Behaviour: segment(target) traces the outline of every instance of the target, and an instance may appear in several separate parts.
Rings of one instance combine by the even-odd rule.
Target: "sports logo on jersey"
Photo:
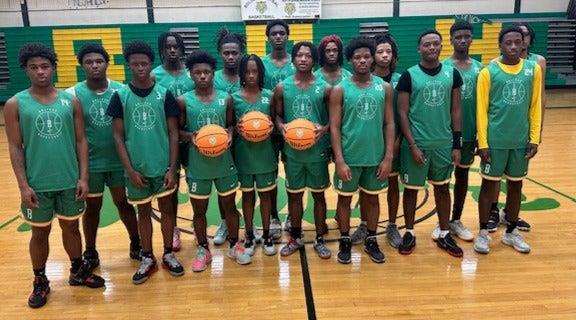
[[[132,112],[132,119],[134,122],[136,128],[142,131],[147,131],[152,129],[155,125],[158,120],[158,116],[156,110],[154,110],[148,101],[144,100],[137,103],[136,102],[136,106]]]
[[[427,106],[434,107],[442,106],[445,102],[446,94],[445,85],[440,81],[435,80],[427,82],[426,83],[423,93],[424,98],[424,102]]]
[[[309,96],[305,94],[302,94],[297,96],[292,105],[292,111],[295,117],[298,118],[304,118],[308,119],[311,117],[312,113],[312,109],[313,105],[311,100]]]
[[[378,108],[376,100],[371,94],[364,94],[360,96],[355,105],[355,110],[358,118],[362,120],[372,120],[374,117]]]
[[[172,93],[177,97],[183,95],[185,92],[186,94],[186,87],[183,81],[177,80],[175,80],[169,85],[168,90]]]
[[[285,79],[288,75],[283,69],[279,69],[281,70],[278,70],[272,74],[271,81],[272,87],[274,87],[279,83]]]
[[[63,121],[61,117],[54,108],[50,108],[40,110],[35,120],[35,126],[38,136],[47,139],[54,139],[60,137],[63,126]]]
[[[91,105],[88,111],[90,118],[90,123],[95,126],[102,127],[107,127],[111,125],[112,121],[112,117],[106,114],[106,112],[108,105],[108,99],[100,98],[93,100]]]
[[[471,99],[473,96],[474,88],[475,90],[474,85],[472,78],[472,77],[465,75],[462,76],[463,80],[463,83],[460,90],[461,90],[461,95],[462,99]]]
[[[200,112],[200,113],[197,118],[196,121],[198,128],[204,127],[205,125],[214,124],[222,126],[224,124],[222,119],[220,115],[215,111],[212,109],[205,109]]]
[[[502,95],[505,103],[511,105],[516,105],[520,104],[524,102],[527,95],[527,91],[525,86],[521,79],[515,78],[511,78],[513,79],[507,80],[502,91]]]

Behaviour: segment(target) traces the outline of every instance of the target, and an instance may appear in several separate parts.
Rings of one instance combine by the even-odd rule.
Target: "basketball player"
[[[118,210],[119,215],[128,232],[130,239],[130,250],[129,255],[132,259],[139,260],[141,250],[138,232],[138,227],[134,207],[128,204],[125,193],[124,172],[114,144],[112,129],[112,118],[106,114],[106,109],[113,93],[122,87],[121,83],[107,78],[107,70],[110,56],[100,43],[87,43],[80,50],[77,55],[78,62],[84,70],[87,79],[66,90],[77,98],[82,106],[84,116],[85,130],[89,148],[89,189],[86,201],[86,211],[83,217],[83,228],[86,245],[86,250],[83,255],[85,260],[91,264],[91,270],[99,265],[99,255],[96,249],[96,241],[105,184],[108,186],[112,199]]]
[[[344,79],[349,78],[351,74],[348,70],[342,68],[343,62],[343,44],[341,38],[336,35],[329,35],[321,39],[318,46],[319,60],[319,64],[321,68],[314,72],[315,76],[323,80],[332,86],[336,85]]]
[[[170,91],[175,98],[193,89],[194,85],[183,65],[182,58],[185,52],[185,48],[183,39],[181,35],[175,32],[162,32],[158,38],[158,48],[159,54],[162,64],[152,70],[153,77],[157,84],[164,87]],[[178,206],[178,190],[171,197],[174,213],[175,224],[172,247],[174,252],[178,252],[181,248],[180,231],[177,226]],[[186,159],[183,155],[187,153],[188,144],[183,142],[179,142],[180,158],[177,167],[176,191],[180,184],[180,164],[185,167],[187,166]]]
[[[332,90],[330,100],[330,118],[331,140],[336,167],[334,182],[335,189],[338,194],[337,213],[341,236],[337,259],[339,263],[351,263],[351,249],[352,243],[349,235],[350,223],[350,207],[352,195],[357,192],[363,193],[364,201],[360,203],[361,209],[367,215],[367,234],[364,250],[375,263],[384,263],[385,257],[377,244],[376,233],[380,211],[378,195],[386,189],[388,176],[391,170],[393,155],[393,146],[395,137],[392,105],[393,95],[391,86],[380,78],[371,74],[375,50],[373,39],[359,37],[351,40],[346,49],[346,58],[352,64],[353,72],[351,77],[343,80]],[[366,148],[366,137],[370,138],[370,147]]]
[[[262,142],[250,142],[238,135],[234,143],[234,156],[242,191],[242,206],[245,223],[245,238],[244,247],[249,254],[253,255],[256,239],[256,233],[253,226],[253,218],[255,203],[255,187],[258,192],[263,226],[263,253],[269,256],[273,255],[277,252],[270,234],[270,218],[272,205],[271,190],[276,187],[277,171],[277,160],[270,136]],[[237,131],[241,132],[243,128],[242,118],[248,111],[259,111],[269,116],[271,121],[274,117],[274,109],[271,108],[272,92],[263,88],[264,75],[265,71],[262,62],[258,56],[252,54],[242,57],[239,67],[241,90],[233,93],[232,98],[234,105],[235,118]]]
[[[78,221],[85,209],[84,200],[88,192],[88,145],[84,134],[83,113],[78,100],[68,93],[55,89],[52,83],[52,76],[56,66],[57,59],[53,50],[39,43],[28,43],[21,48],[18,57],[20,65],[25,71],[31,83],[31,87],[18,93],[7,101],[4,108],[4,114],[9,152],[13,170],[20,190],[22,217],[32,228],[32,232],[29,249],[34,275],[33,290],[28,299],[28,305],[33,308],[38,308],[46,304],[50,288],[45,269],[49,251],[49,238],[52,220],[57,216],[62,232],[63,245],[71,261],[70,275],[68,283],[73,286],[82,285],[93,288],[104,286],[104,279],[91,273],[90,264],[82,259],[82,244]]]
[[[207,157],[200,153],[197,147],[190,147],[188,156],[187,179],[190,198],[194,213],[193,224],[198,246],[197,255],[192,264],[193,271],[198,272],[205,270],[211,262],[212,256],[209,249],[206,234],[206,214],[213,183],[215,185],[222,208],[226,215],[226,221],[230,246],[227,255],[241,265],[249,264],[252,258],[244,249],[242,243],[238,241],[239,216],[235,207],[235,194],[239,187],[237,171],[229,149],[223,155],[213,158]],[[215,58],[203,50],[197,50],[187,57],[186,66],[195,84],[196,89],[178,98],[178,104],[181,112],[180,121],[180,139],[195,143],[196,132],[208,124],[214,124],[227,128],[230,148],[233,136],[234,110],[231,98],[225,91],[215,90],[213,86],[213,80],[216,63]]]
[[[155,83],[150,73],[154,58],[154,53],[150,45],[142,41],[136,40],[129,43],[124,50],[124,57],[132,73],[132,79],[129,84],[121,88],[113,94],[107,112],[113,119],[113,134],[117,151],[125,171],[128,202],[137,207],[139,228],[142,246],[141,262],[132,279],[134,284],[144,283],[157,269],[156,259],[153,254],[152,237],[152,200],[157,199],[161,218],[160,222],[164,247],[162,265],[174,276],[182,276],[185,271],[174,255],[172,247],[172,240],[175,224],[173,204],[171,196],[176,190],[178,146],[178,119],[179,111],[173,94],[165,88]]]
[[[427,30],[421,34],[418,40],[418,51],[421,57],[420,62],[403,73],[397,86],[398,94],[398,106],[400,125],[404,137],[401,147],[401,179],[404,186],[403,203],[406,231],[399,249],[400,254],[411,254],[415,247],[414,222],[418,190],[423,189],[427,180],[433,185],[435,202],[438,214],[440,230],[437,246],[453,256],[462,258],[463,252],[449,233],[450,207],[449,183],[452,172],[453,165],[458,165],[460,160],[461,134],[460,88],[462,84],[460,73],[452,67],[441,64],[438,58],[442,48],[442,37],[436,30]]]
[[[491,240],[488,234],[488,222],[491,202],[502,177],[506,178],[507,195],[506,200],[506,231],[501,239],[503,243],[522,253],[530,253],[530,247],[518,233],[517,224],[521,201],[522,181],[527,174],[529,160],[536,155],[540,141],[542,109],[541,102],[542,69],[537,62],[521,59],[524,37],[522,29],[516,26],[509,26],[502,29],[499,34],[499,45],[502,55],[499,61],[492,62],[482,70],[478,78],[477,109],[477,132],[479,153],[481,158],[480,172],[483,179],[479,198],[480,232],[474,244],[474,251],[485,254],[489,253]]]
[[[280,251],[281,256],[288,256],[299,250],[303,246],[301,225],[303,212],[303,196],[306,189],[310,190],[314,199],[314,217],[316,228],[316,238],[314,242],[314,247],[320,257],[324,259],[330,258],[331,252],[325,243],[323,236],[328,232],[326,222],[326,202],[324,192],[329,186],[328,162],[330,158],[328,130],[329,129],[327,104],[331,87],[324,81],[314,76],[312,70],[318,59],[318,52],[315,46],[309,42],[299,42],[292,48],[292,60],[296,70],[296,74],[286,79],[276,86],[274,93],[274,101],[276,116],[276,124],[284,136],[286,132],[286,124],[298,118],[304,118],[316,124],[316,142],[310,149],[299,151],[285,144],[283,152],[284,165],[286,176],[286,187],[288,194],[288,206],[291,225],[290,233],[291,237],[289,241]]]

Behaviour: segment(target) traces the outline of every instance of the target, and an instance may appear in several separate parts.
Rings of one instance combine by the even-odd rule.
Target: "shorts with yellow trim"
[[[168,190],[164,186],[164,176],[159,177],[145,177],[147,183],[144,188],[139,188],[131,182],[129,178],[126,178],[126,190],[128,202],[133,205],[145,204],[151,202],[155,198],[161,198],[170,195],[176,190],[176,186]]]
[[[399,175],[400,169],[400,158],[399,156],[395,158],[394,158],[392,162],[392,165],[391,170],[389,176],[395,176]]]
[[[116,170],[118,171],[98,172],[89,172],[89,190],[88,197],[101,197],[104,191],[104,187],[107,186],[110,188],[119,188],[117,187],[125,188],[125,176],[123,170]]]
[[[237,174],[233,174],[228,176],[218,178],[210,179],[196,179],[188,177],[187,181],[189,188],[189,197],[196,199],[208,199],[212,191],[212,184],[214,184],[219,196],[227,196],[234,193],[238,190],[239,186],[238,178]]]
[[[405,187],[411,189],[420,189],[424,188],[427,179],[431,184],[440,185],[449,183],[453,169],[452,156],[452,147],[424,150],[420,150],[424,153],[425,161],[422,165],[417,164],[413,158],[408,146],[402,145],[400,154],[401,162],[400,178]]]
[[[39,204],[39,208],[27,208],[22,202],[21,209],[22,218],[30,225],[40,227],[50,225],[54,217],[66,220],[75,220],[81,217],[85,210],[85,201],[76,199],[76,188],[59,191],[41,192],[36,192]]]
[[[334,177],[334,186],[337,193],[344,196],[350,196],[357,192],[359,188],[363,192],[370,194],[379,194],[386,190],[388,186],[388,179],[378,180],[376,174],[379,166],[367,166],[363,167],[350,167],[352,177],[350,181],[342,181],[335,172]]]
[[[525,158],[526,148],[521,148],[517,149],[490,149],[491,163],[487,163],[481,162],[480,167],[480,175],[487,180],[499,181],[503,176],[512,181],[521,180],[527,175],[529,160]]]
[[[459,167],[464,168],[470,168],[474,162],[474,161],[475,153],[474,155],[476,143],[474,141],[470,142],[468,141],[464,141],[462,145],[461,154],[461,158]]]
[[[240,183],[240,187],[243,192],[253,191],[255,187],[258,192],[264,192],[272,190],[276,187],[277,171],[272,172],[257,174],[246,174],[238,173],[238,179]]]
[[[293,193],[303,192],[307,189],[313,192],[322,192],[329,188],[330,184],[328,168],[328,162],[326,161],[305,163],[296,161],[288,158],[284,165],[286,180],[286,188],[288,192]]]

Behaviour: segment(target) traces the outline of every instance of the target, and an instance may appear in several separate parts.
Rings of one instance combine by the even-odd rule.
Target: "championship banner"
[[[321,15],[321,0],[241,0],[241,9],[242,19],[245,21],[267,20],[276,19],[301,20],[311,20],[320,19]]]

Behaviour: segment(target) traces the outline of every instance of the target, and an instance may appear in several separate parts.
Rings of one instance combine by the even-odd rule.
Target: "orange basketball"
[[[239,133],[247,140],[253,142],[259,142],[264,140],[269,137],[271,132],[272,122],[268,119],[270,118],[263,113],[258,111],[251,111],[243,115],[241,119],[242,123],[242,129]]]
[[[217,157],[223,154],[227,149],[229,141],[227,131],[220,126],[213,124],[209,124],[201,128],[197,133],[195,143],[198,148],[199,152],[208,157]]]
[[[300,118],[294,120],[287,124],[286,131],[285,139],[288,144],[293,148],[299,150],[305,150],[311,148],[315,143],[315,125],[311,121],[304,119]]]

